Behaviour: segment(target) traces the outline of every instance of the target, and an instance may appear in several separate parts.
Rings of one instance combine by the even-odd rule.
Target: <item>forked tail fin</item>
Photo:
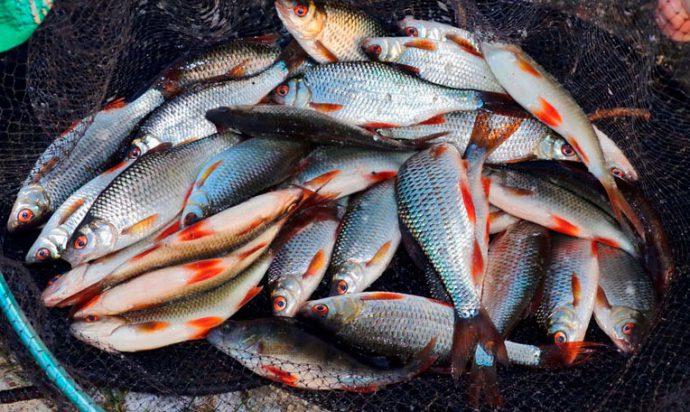
[[[603,184],[609,199],[617,220],[623,225],[625,225],[623,218],[624,215],[630,222],[642,240],[645,241],[645,231],[640,219],[635,213],[627,200],[616,186],[615,181],[612,180],[611,184]]]
[[[494,355],[499,362],[506,364],[508,363],[508,357],[504,342],[504,339],[496,329],[488,314],[481,308],[473,317],[460,317],[456,312],[451,357],[451,373],[454,379],[458,379],[470,359],[473,355],[478,344],[481,343],[488,353]]]
[[[495,360],[494,356],[486,352],[482,345],[478,345],[475,354],[475,359],[472,365],[470,375],[470,385],[468,390],[469,404],[476,409],[480,408],[482,394],[488,405],[494,408],[499,408],[503,406],[503,400],[498,386]]]

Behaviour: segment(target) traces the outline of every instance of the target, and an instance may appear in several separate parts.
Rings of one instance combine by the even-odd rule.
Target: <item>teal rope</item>
[[[0,308],[12,327],[18,335],[23,344],[29,351],[35,360],[48,377],[71,402],[82,412],[104,412],[90,396],[86,394],[83,390],[61,366],[50,352],[26,318],[11,292],[3,274],[0,272]]]

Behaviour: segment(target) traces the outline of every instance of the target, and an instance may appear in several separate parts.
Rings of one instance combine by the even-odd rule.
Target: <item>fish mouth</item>
[[[123,325],[125,322],[117,318],[111,317],[113,318],[104,318],[94,322],[80,321],[74,322],[70,328],[72,335],[76,338],[90,345],[98,348],[107,352],[118,352],[108,341],[108,338],[114,333],[116,329]]]
[[[45,306],[50,307],[59,306],[60,303],[70,298],[80,290],[79,285],[83,284],[83,281],[89,265],[81,265],[76,267],[59,278],[44,290],[41,297]]]

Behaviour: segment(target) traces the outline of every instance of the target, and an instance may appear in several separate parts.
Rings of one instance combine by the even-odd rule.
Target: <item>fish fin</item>
[[[334,63],[339,61],[338,60],[337,56],[326,47],[320,40],[315,40],[314,45],[316,49],[320,56],[330,63]]]
[[[138,235],[143,233],[150,229],[155,223],[159,219],[160,215],[156,213],[147,217],[132,225],[122,230],[122,235]]]
[[[62,133],[60,133],[59,137],[63,137],[72,131],[78,126],[81,121],[82,120],[74,120],[68,125]]]
[[[619,242],[612,239],[600,237],[598,237],[594,239],[595,241],[604,245],[619,249],[621,248],[621,244]]]
[[[579,341],[577,342],[567,342],[557,345],[545,345],[539,347],[540,351],[539,368],[554,369],[583,363],[590,359],[599,349],[606,347],[604,344]]]
[[[293,40],[283,49],[280,55],[278,60],[284,61],[287,65],[289,76],[301,66],[309,57],[307,53],[302,48],[296,40]]]
[[[408,41],[403,44],[406,47],[411,48],[415,48],[430,51],[434,51],[438,48],[435,42],[429,39],[419,38],[415,38]]]
[[[461,48],[466,52],[481,58],[485,58],[481,51],[476,48],[470,41],[456,34],[452,33],[447,33],[445,37],[457,45]]]
[[[607,185],[603,185],[605,189],[618,222],[623,223],[623,215],[627,218],[634,228],[637,233],[644,242],[645,238],[645,230],[639,218],[635,213],[627,200],[616,186],[614,181],[611,186]]]
[[[597,290],[596,299],[596,304],[601,307],[603,307],[610,310],[612,306],[611,305],[605,293],[605,292],[601,286],[598,286]]]
[[[118,98],[108,103],[104,106],[102,110],[105,111],[111,111],[115,110],[120,109],[126,106],[127,104],[126,100],[123,98]]]
[[[333,112],[338,111],[344,108],[344,106],[340,104],[330,103],[324,103],[310,102],[309,105],[311,108],[319,112],[324,113],[329,113]]]
[[[421,351],[417,354],[414,357],[408,364],[403,367],[403,370],[406,371],[406,375],[408,379],[413,377],[421,373],[431,367],[436,361],[438,357],[433,352],[437,342],[437,337],[433,336]]]
[[[491,116],[489,113],[481,111],[477,114],[465,155],[467,158],[467,152],[471,150],[475,147],[479,148],[484,151],[484,156],[487,157],[499,146],[503,143],[518,130],[522,123],[522,119],[517,119],[509,124],[499,128],[492,128],[489,123]]]
[[[495,408],[501,408],[504,402],[499,389],[497,379],[497,372],[495,364],[487,365],[480,365],[475,362],[472,365],[470,375],[470,384],[468,390],[468,400],[470,405],[475,409],[479,409],[482,395],[490,407]]]
[[[151,333],[163,330],[169,327],[170,324],[168,322],[160,321],[150,321],[136,324],[135,327],[138,331],[145,333]]]
[[[337,169],[325,173],[316,177],[305,182],[304,183],[305,186],[311,186],[322,187],[333,179],[341,173],[341,170]]]
[[[210,259],[189,263],[182,266],[185,268],[194,271],[193,275],[187,280],[187,285],[207,280],[223,272],[224,268],[220,265],[224,262],[220,259]]]
[[[309,264],[308,268],[302,276],[303,279],[310,278],[315,276],[322,271],[327,264],[327,260],[325,255],[325,251],[323,249],[319,249],[313,257]]]
[[[441,114],[432,117],[417,124],[420,125],[435,125],[444,124],[446,121],[445,114]]]
[[[181,231],[177,232],[177,237],[179,241],[183,242],[190,241],[202,238],[213,234],[215,232],[211,229],[204,229],[205,224],[206,226],[206,221],[202,220],[187,227]]]
[[[410,74],[410,75],[419,76],[420,72],[420,69],[416,67],[410,65],[399,63],[390,63],[389,65],[403,72]]]
[[[554,106],[545,99],[541,97],[538,97],[539,108],[532,110],[533,115],[541,121],[547,125],[551,127],[559,127],[563,122],[562,116]]]
[[[244,60],[230,69],[227,73],[227,76],[231,78],[237,78],[244,77],[246,74],[246,65],[248,62],[248,60]]]
[[[65,223],[76,211],[84,205],[85,201],[83,198],[78,198],[73,202],[69,205],[61,219],[60,219],[58,224],[61,225]]]
[[[398,124],[389,123],[381,122],[369,122],[359,126],[365,129],[367,129],[371,131],[376,131],[374,130],[378,129],[399,128],[401,126]]]
[[[81,305],[77,311],[73,313],[72,317],[78,318],[82,318],[85,316],[92,314],[99,315],[90,309],[97,305],[103,298],[103,294],[99,293],[91,298],[82,305]]]
[[[514,117],[525,117],[529,116],[522,107],[517,104],[510,96],[504,93],[479,91],[477,92],[483,103],[481,109],[494,113]]]
[[[204,339],[207,335],[210,330],[215,327],[223,323],[224,319],[220,317],[210,316],[186,322],[186,326],[187,325],[200,330],[198,332],[189,336],[189,340]]]
[[[391,241],[389,240],[382,245],[377,251],[374,255],[365,265],[366,267],[370,267],[378,264],[382,262],[382,261],[386,256],[391,246]]]
[[[263,365],[262,363],[261,368],[265,370],[268,375],[267,378],[289,386],[295,386],[299,380],[298,376],[282,369],[279,367],[271,365]]]
[[[263,242],[261,243],[246,251],[245,251],[239,255],[239,259],[243,260],[248,258],[267,247],[270,244],[267,242]]]
[[[400,293],[390,292],[366,292],[359,295],[361,296],[358,298],[363,301],[368,301],[373,300],[371,301],[386,300],[400,300],[405,298],[405,295]]]
[[[552,213],[550,216],[552,223],[551,229],[557,232],[565,234],[576,237],[580,234],[581,230],[578,226],[559,216]]]
[[[488,352],[495,355],[497,360],[503,363],[507,363],[507,354],[503,337],[499,334],[487,313],[481,308],[478,313],[472,317],[462,318],[456,312],[451,355],[451,373],[454,379],[457,380],[474,352],[478,343],[482,344]]]
[[[255,297],[263,290],[263,286],[255,286],[249,290],[243,299],[238,305],[237,308],[241,308],[245,305]]]
[[[199,188],[203,186],[205,182],[215,169],[216,169],[225,161],[222,159],[220,159],[205,169],[201,174],[197,180],[196,186]]]
[[[382,171],[380,172],[375,172],[368,176],[369,181],[373,182],[371,183],[376,183],[384,181],[392,178],[397,176],[397,171]]]
[[[471,261],[470,265],[473,282],[478,291],[480,290],[483,284],[486,266],[479,242],[475,239],[473,246]]]
[[[477,224],[476,223],[476,212],[472,197],[470,188],[466,178],[465,179],[461,178],[460,183],[460,190],[462,197],[463,202],[468,214],[468,218],[473,225]]]
[[[271,32],[260,35],[243,39],[250,43],[272,46],[270,45],[277,45],[281,37],[278,32]]]
[[[514,53],[517,60],[516,64],[521,71],[525,73],[529,74],[534,77],[539,78],[543,77],[540,71],[529,62],[520,52]]]
[[[155,153],[161,153],[166,151],[172,148],[173,144],[170,142],[163,142],[165,143],[161,143],[154,147],[148,150],[146,154]]]
[[[143,258],[161,247],[161,245],[155,245],[150,248],[141,252],[133,257],[128,261],[133,262],[134,262]]]
[[[577,307],[581,300],[582,289],[580,281],[575,271],[571,276],[571,288],[573,297],[572,306]]]

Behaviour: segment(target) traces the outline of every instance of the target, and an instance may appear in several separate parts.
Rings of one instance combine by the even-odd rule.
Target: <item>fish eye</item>
[[[325,316],[324,317],[328,314],[328,307],[324,304],[319,304],[312,307],[312,311],[321,316]]]
[[[273,307],[274,311],[279,312],[283,311],[286,307],[287,303],[286,299],[282,296],[277,296],[273,301]]]
[[[51,278],[48,282],[48,286],[49,286],[53,284],[59,280],[61,276],[62,275],[58,274]]]
[[[570,144],[563,144],[561,148],[561,152],[564,156],[569,157],[573,156],[576,154],[574,149],[573,148]]]
[[[625,323],[622,328],[622,331],[624,335],[629,336],[634,331],[634,327],[635,325],[631,322],[627,322],[629,323]]]
[[[373,44],[369,46],[369,51],[373,54],[377,55],[381,54],[382,50],[382,48],[380,45],[376,44]]]
[[[193,212],[189,212],[189,213],[185,215],[184,220],[185,225],[190,225],[195,222],[198,218],[196,214]]]
[[[299,17],[303,17],[307,15],[308,11],[308,7],[305,5],[299,5],[295,7],[294,7],[293,11],[295,15],[296,15]]]
[[[344,280],[339,280],[336,285],[336,289],[337,293],[341,295],[347,293],[349,287],[348,286],[347,282]]]
[[[78,249],[82,249],[86,247],[88,240],[86,236],[84,235],[80,235],[75,239],[74,244],[74,248]]]
[[[36,253],[35,255],[38,260],[41,261],[48,259],[50,256],[50,251],[46,248],[40,248]]]
[[[404,31],[404,32],[407,36],[414,37],[418,37],[419,35],[418,30],[414,27],[406,27]]]
[[[141,154],[141,150],[139,147],[135,146],[133,146],[130,150],[128,154],[128,158],[133,159],[137,159]]]
[[[283,97],[287,96],[287,95],[289,91],[289,86],[285,84],[278,86],[278,88],[276,90],[276,94]]]
[[[566,343],[567,339],[567,338],[566,334],[562,331],[559,331],[554,334],[554,340],[555,344],[560,345]]]
[[[615,167],[612,167],[611,170],[612,175],[619,178],[623,178],[625,177],[625,173],[619,168]]]
[[[31,221],[34,217],[34,213],[29,209],[24,209],[20,210],[17,216],[18,220],[23,223],[27,223]]]
[[[84,320],[85,322],[90,323],[95,322],[101,319],[96,315],[89,315],[84,318]]]

